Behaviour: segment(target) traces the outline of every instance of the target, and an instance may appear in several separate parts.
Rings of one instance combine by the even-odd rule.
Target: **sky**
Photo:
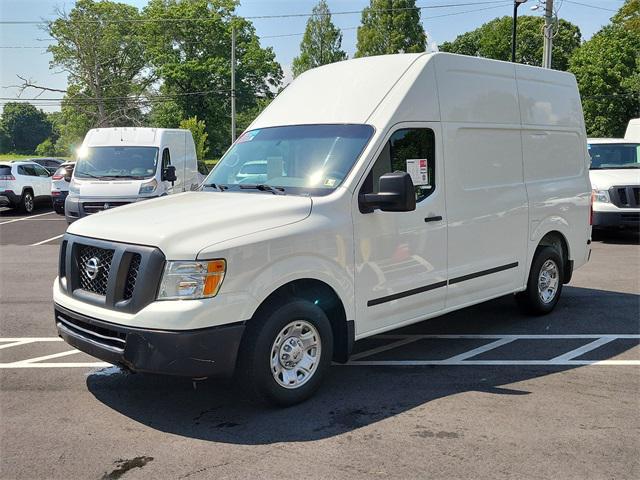
[[[14,86],[21,83],[16,74],[29,79],[35,83],[61,89],[66,88],[66,74],[49,69],[50,54],[46,53],[47,35],[38,25],[6,24],[0,26],[0,98],[0,105],[7,98],[15,98],[20,91]],[[421,16],[431,47],[452,40],[458,35],[474,29],[495,17],[512,14],[513,4],[508,0],[489,5],[483,0],[417,0],[416,5],[431,7],[454,3],[478,4],[453,7],[423,9]],[[279,19],[252,19],[259,37],[289,34],[300,34],[294,36],[275,38],[264,38],[260,41],[263,47],[272,46],[285,74],[285,79],[290,81],[291,63],[298,53],[307,18],[302,17]],[[603,26],[624,2],[623,0],[555,0],[555,7],[561,17],[579,26],[585,40],[589,38]],[[70,10],[74,6],[75,0],[0,0],[0,21],[37,21],[55,18],[56,9]],[[328,0],[335,24],[343,30],[343,48],[351,58],[354,54],[356,42],[356,29],[360,21],[360,11],[369,4],[369,0]],[[318,0],[242,0],[237,12],[242,16],[254,16],[309,13]],[[542,15],[543,8],[530,10],[542,0],[530,0],[519,8],[519,15]],[[145,6],[148,0],[119,0],[140,8]],[[22,93],[22,97],[34,97],[38,92],[33,90]],[[58,98],[61,94],[45,93],[40,98]],[[58,109],[46,107],[49,112]],[[354,11],[359,13],[336,14]]]

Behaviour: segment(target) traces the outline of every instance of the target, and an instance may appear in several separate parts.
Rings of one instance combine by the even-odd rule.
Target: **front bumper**
[[[243,322],[193,330],[172,331],[127,327],[106,322],[77,313],[55,304],[55,321],[59,336],[72,346],[82,351],[109,363],[123,366],[133,371],[182,376],[194,378],[209,377],[227,377],[233,374],[240,343],[245,326]]]
[[[610,227],[623,227],[636,228],[640,227],[640,211],[625,212],[623,211],[608,212],[600,211],[593,211],[593,227],[599,227],[603,228]]]

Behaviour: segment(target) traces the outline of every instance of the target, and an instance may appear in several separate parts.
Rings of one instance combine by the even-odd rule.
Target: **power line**
[[[593,5],[571,0],[562,0],[567,3],[586,7],[590,8],[595,9],[612,12],[617,12],[617,10],[599,6]]]
[[[159,18],[157,19],[129,19],[95,20],[80,20],[73,23],[101,24],[102,23],[159,23],[182,22],[201,22],[216,21],[219,19],[203,18]],[[375,12],[403,11],[410,10],[422,10],[448,8],[452,8],[466,6],[490,5],[511,3],[511,0],[493,0],[491,1],[455,3],[435,5],[395,8],[368,10]],[[316,13],[302,13],[298,14],[263,15],[257,16],[246,16],[241,18],[249,20],[274,19],[308,17],[323,15]],[[37,21],[31,20],[7,20],[0,21],[0,25],[46,25],[56,20],[47,21],[41,20]],[[340,15],[361,14],[362,10],[331,12],[327,14],[333,16]]]

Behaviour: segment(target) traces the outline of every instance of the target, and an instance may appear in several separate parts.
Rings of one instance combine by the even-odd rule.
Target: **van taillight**
[[[60,180],[64,178],[63,175],[55,174],[52,176],[52,180]]]
[[[14,176],[10,174],[11,175],[0,175],[0,180],[11,181],[15,180],[15,178]]]

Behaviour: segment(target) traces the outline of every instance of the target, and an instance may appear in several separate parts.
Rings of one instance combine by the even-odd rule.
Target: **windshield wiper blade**
[[[92,178],[99,179],[103,178],[105,177],[99,176],[97,176],[88,172],[76,172],[76,175],[85,175]]]
[[[276,195],[286,195],[283,187],[274,187],[269,185],[263,184],[239,184],[240,189],[254,189],[258,190],[272,193]]]
[[[202,187],[211,187],[216,189],[219,191],[223,192],[229,188],[225,185],[213,183],[209,183],[207,184],[203,184]]]

